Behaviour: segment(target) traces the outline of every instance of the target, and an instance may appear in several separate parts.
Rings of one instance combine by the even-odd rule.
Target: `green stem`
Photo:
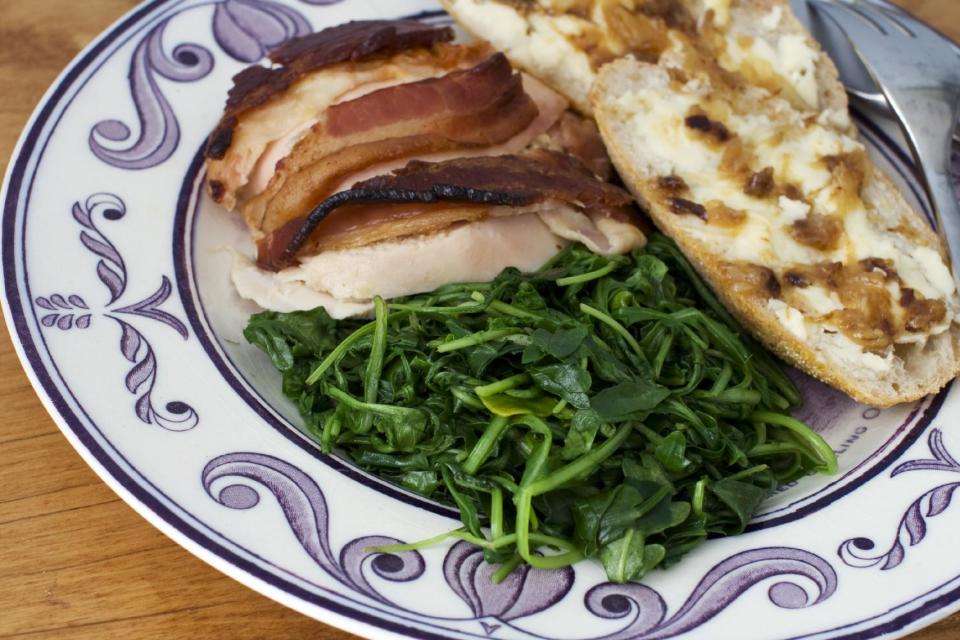
[[[582,560],[585,556],[579,551],[571,551],[562,554],[546,556],[540,556],[532,555],[524,559],[528,564],[535,568],[541,569],[550,570],[572,565]]]
[[[698,515],[703,514],[703,509],[705,497],[705,492],[707,480],[702,478],[696,482],[692,490],[691,507],[694,513]]]
[[[598,447],[551,473],[549,477],[534,482],[525,488],[521,487],[521,491],[525,490],[530,492],[531,497],[551,491],[576,478],[594,469],[607,458],[615,453],[631,433],[632,429],[631,425],[622,425],[614,435]]]
[[[837,473],[838,465],[836,455],[828,443],[817,433],[804,423],[789,416],[767,411],[759,411],[752,414],[750,418],[753,421],[763,422],[787,429],[811,450],[820,463],[820,470],[829,474]]]
[[[485,385],[479,386],[474,388],[474,393],[481,398],[492,396],[507,390],[515,388],[530,381],[530,376],[526,373],[521,373]]]
[[[762,399],[760,392],[753,389],[746,389],[730,388],[714,396],[713,401],[732,404],[750,404],[755,405],[760,403]]]
[[[661,501],[672,493],[672,489],[664,485],[659,488],[651,495],[643,500],[639,505],[620,514],[604,514],[604,520],[605,524],[609,522],[611,526],[628,526],[632,523],[645,515],[660,503]]]
[[[528,564],[532,555],[530,551],[530,520],[532,509],[532,495],[527,488],[514,495],[516,511],[516,521],[515,532],[517,551],[518,553]]]
[[[524,329],[519,327],[508,327],[506,328],[485,330],[474,333],[455,340],[438,345],[436,349],[438,353],[446,353],[474,346],[480,344],[504,338],[513,335],[525,333]]]
[[[554,416],[559,416],[564,410],[566,408],[567,402],[565,399],[561,399],[555,406],[550,413]]]
[[[664,437],[654,431],[644,424],[640,423],[634,427],[641,433],[649,440],[656,445],[664,441]]]
[[[740,480],[769,469],[769,466],[765,464],[760,464],[741,471],[731,475],[726,478],[728,480]]]
[[[634,351],[642,360],[646,360],[646,356],[636,339],[632,335],[625,327],[608,315],[582,302],[579,306],[581,311],[605,324],[612,329],[626,341]]]
[[[514,554],[495,571],[491,577],[491,581],[495,584],[499,584],[511,574],[523,561],[522,557],[517,554]]]
[[[753,425],[755,432],[757,440],[757,445],[765,444],[767,436],[766,429],[766,424],[762,422],[753,422]]]
[[[361,327],[355,331],[334,348],[330,353],[305,380],[305,384],[309,386],[315,384],[332,365],[336,362],[361,338],[372,332],[376,329],[376,322],[371,322]]]
[[[485,429],[483,434],[471,451],[469,456],[463,465],[464,472],[470,475],[475,475],[479,469],[489,456],[502,435],[509,425],[509,420],[502,416],[495,415],[490,421]]]
[[[450,306],[422,306],[399,303],[390,303],[388,307],[392,310],[433,315],[458,315],[466,313],[481,313],[484,309],[485,305],[465,302],[458,305]]]
[[[578,549],[572,541],[566,539],[539,533],[530,533],[530,540],[535,543],[542,546],[548,546],[564,550],[570,551]]]
[[[659,348],[654,361],[654,374],[655,378],[659,378],[664,364],[669,353],[673,346],[674,337],[672,333],[667,333],[660,344]]]
[[[499,300],[494,300],[489,305],[489,309],[514,317],[523,319],[540,320],[545,320],[544,316],[531,312],[525,310]]]
[[[759,456],[768,456],[786,454],[804,454],[806,453],[801,445],[797,443],[789,442],[791,443],[768,443],[755,446],[746,454],[750,457]]]
[[[475,394],[467,390],[454,387],[450,387],[450,393],[462,403],[474,409],[481,410],[485,410],[486,408],[481,401],[477,398]]]
[[[503,497],[502,491],[498,486],[491,491],[490,527],[492,535],[494,539],[504,536]]]
[[[449,539],[456,539],[463,540],[484,548],[494,548],[491,541],[475,537],[468,533],[463,528],[459,528],[454,530],[445,532],[429,538],[424,539],[411,543],[402,543],[369,547],[363,550],[369,552],[393,553],[418,550],[433,546]],[[510,544],[511,541],[504,544]]]
[[[435,536],[411,543],[401,543],[368,547],[364,551],[373,552],[390,553],[419,550],[435,545],[450,539],[455,539],[465,541],[485,549],[496,550],[514,544],[517,539],[516,534],[509,534],[490,540],[472,535],[462,528],[458,528]],[[569,540],[536,533],[530,533],[529,540],[539,545],[556,547],[562,549],[575,550],[575,546]]]
[[[375,316],[374,326],[375,326],[370,352],[364,372],[363,384],[364,390],[364,401],[368,403],[376,403],[378,396],[379,383],[381,378],[387,339],[388,313],[386,305],[380,296],[375,296],[374,300]],[[372,423],[373,415],[365,412],[360,418],[360,429],[362,433],[368,431]]]
[[[791,405],[790,401],[780,394],[772,390],[771,394],[771,400],[775,407],[781,410],[785,410],[789,409]]]
[[[327,395],[345,404],[353,409],[362,410],[378,414],[397,417],[402,416],[409,416],[413,414],[421,414],[419,409],[403,407],[398,406],[364,402],[357,399],[337,387],[331,385],[326,390]]]
[[[531,454],[527,459],[522,477],[519,486],[522,489],[527,486],[538,480],[543,474],[552,444],[552,435],[548,432],[542,436],[540,441],[534,448]]]
[[[732,374],[732,367],[728,361],[724,361],[720,375],[718,376],[710,390],[710,395],[715,395],[725,390],[731,380]]]
[[[320,439],[322,451],[327,454],[331,453],[333,446],[336,442],[341,430],[342,420],[339,412],[334,410],[323,426],[322,434]]]
[[[605,266],[590,272],[560,278],[556,280],[556,284],[562,287],[584,283],[601,278],[615,270],[618,264],[611,261]]]

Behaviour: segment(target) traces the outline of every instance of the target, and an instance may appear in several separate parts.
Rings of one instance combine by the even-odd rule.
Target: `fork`
[[[807,0],[790,0],[791,7],[796,15],[833,59],[840,73],[840,78],[853,104],[861,108],[895,119],[886,98],[867,72],[843,31],[839,29],[832,20],[814,19]],[[897,11],[904,11],[888,0],[865,0],[874,5]],[[960,145],[960,126],[956,126],[953,133],[954,145]],[[959,57],[960,55],[960,44],[950,42]]]
[[[960,289],[957,264],[960,259],[960,204],[957,200],[950,171],[951,139],[960,111],[960,54],[952,43],[905,11],[870,0],[807,0],[810,5],[836,23],[844,32],[896,115],[923,175],[925,188],[933,206],[939,233],[951,256],[955,281]]]

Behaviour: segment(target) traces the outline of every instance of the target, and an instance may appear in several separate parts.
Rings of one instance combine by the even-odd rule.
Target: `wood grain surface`
[[[117,638],[285,638],[346,639],[352,636],[286,609],[214,570],[166,538],[127,506],[85,465],[45,412],[22,371],[4,327],[0,341],[0,601],[0,638],[24,637],[87,640]],[[5,167],[21,129],[46,88],[81,48],[137,2],[133,0],[0,0],[0,155]],[[903,5],[960,41],[960,0],[899,0]],[[960,614],[911,636],[909,640],[955,640],[960,638]]]

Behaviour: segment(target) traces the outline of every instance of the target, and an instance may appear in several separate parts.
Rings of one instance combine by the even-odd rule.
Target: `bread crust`
[[[638,76],[658,67],[623,58],[604,67],[593,90],[593,110],[612,160],[625,183],[662,231],[676,242],[681,250],[734,316],[769,349],[794,366],[843,391],[860,402],[883,407],[916,400],[939,390],[960,373],[960,327],[954,322],[949,330],[928,340],[925,346],[903,345],[897,355],[901,365],[890,375],[880,375],[835,358],[828,338],[820,346],[800,339],[788,330],[767,307],[756,299],[734,294],[721,268],[721,261],[714,247],[686,233],[677,216],[657,201],[649,197],[648,186],[653,175],[641,173],[640,165],[622,141],[630,135],[623,128],[625,117],[613,100],[631,83],[643,81]],[[890,180],[870,164],[864,190],[864,197],[878,206],[892,207],[908,228],[916,229],[922,241],[933,246],[941,246],[936,235],[917,213],[913,211]]]

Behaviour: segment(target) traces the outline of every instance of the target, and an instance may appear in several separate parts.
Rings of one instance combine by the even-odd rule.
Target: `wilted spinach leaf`
[[[303,414],[306,431],[325,451],[347,456],[359,466],[408,489],[458,507],[464,527],[455,536],[483,545],[487,561],[512,563],[517,558],[536,567],[557,567],[588,557],[599,559],[612,581],[638,580],[655,567],[669,565],[708,537],[739,533],[776,485],[816,470],[835,471],[834,453],[818,435],[783,412],[800,397],[773,359],[745,336],[669,240],[655,235],[646,248],[630,256],[604,257],[572,245],[534,274],[507,269],[491,282],[447,285],[433,292],[384,303],[377,299],[374,319],[332,320],[323,309],[289,313],[266,312],[252,316],[244,333],[248,341],[265,352],[283,376],[283,389]]]

